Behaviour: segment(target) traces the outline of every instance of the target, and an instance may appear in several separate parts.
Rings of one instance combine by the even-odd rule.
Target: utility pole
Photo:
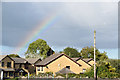
[[[95,57],[96,45],[96,31],[94,29],[94,80],[97,80],[96,75],[96,62],[95,58],[97,57]]]

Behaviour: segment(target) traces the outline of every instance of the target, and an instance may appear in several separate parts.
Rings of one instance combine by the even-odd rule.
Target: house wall
[[[94,61],[92,59],[89,63],[88,61],[89,64],[94,65]]]
[[[18,69],[20,65],[21,64],[15,64],[15,69]]]
[[[4,71],[4,78],[14,78],[14,74],[13,70],[12,72],[10,71]],[[11,76],[10,77],[11,72],[13,75]]]
[[[11,62],[11,68],[14,68],[14,61],[9,58],[10,57],[5,57],[0,63],[0,68],[7,68],[7,62]],[[4,62],[4,67],[2,67],[2,62]]]
[[[35,73],[35,66],[31,64],[31,65],[28,66],[28,71],[31,73]]]
[[[15,65],[15,69],[19,69],[20,67],[21,64],[21,68],[25,68],[25,64],[16,63]]]
[[[12,68],[14,69],[14,61],[10,58],[8,56],[4,58],[0,63],[0,68],[5,68],[3,69]],[[12,71],[4,71],[4,77],[10,78],[14,78],[14,72]],[[7,67],[7,62],[11,62],[11,67]],[[4,62],[4,67],[2,67],[2,62]],[[13,75],[12,76],[10,75],[12,72]]]
[[[36,72],[37,76],[39,73],[52,72],[55,74],[55,73],[64,68],[67,66],[70,66],[70,70],[77,74],[79,74],[82,70],[81,66],[80,66],[65,56],[64,55],[54,61],[47,65],[47,67],[43,67],[43,71],[38,71],[38,69],[39,67],[36,67]],[[41,68],[42,67],[40,67],[40,68]]]
[[[83,69],[87,69],[91,67],[91,66],[87,64],[87,63],[80,59],[81,60],[79,60],[76,62],[82,65],[82,71],[83,73]]]

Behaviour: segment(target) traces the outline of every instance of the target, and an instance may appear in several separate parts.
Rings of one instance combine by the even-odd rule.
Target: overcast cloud
[[[107,2],[108,3],[102,2],[103,3],[93,2],[82,2],[84,3],[81,2],[77,3],[3,3],[2,8],[2,12],[3,16],[2,21],[2,46],[6,46],[13,49],[8,49],[11,51],[21,47],[21,48],[24,46],[18,46],[18,44],[23,42],[23,41],[27,36],[31,34],[32,30],[47,16],[51,15],[54,13],[59,13],[58,15],[59,17],[55,24],[52,25],[49,29],[45,31],[37,37],[36,37],[35,41],[36,40],[39,38],[46,40],[51,47],[55,50],[58,51],[68,46],[77,48],[79,49],[88,46],[93,46],[93,33],[95,29],[97,31],[96,35],[97,39],[96,40],[98,49],[114,49],[116,50],[118,46],[118,8],[117,3]],[[4,51],[6,49],[5,47]]]

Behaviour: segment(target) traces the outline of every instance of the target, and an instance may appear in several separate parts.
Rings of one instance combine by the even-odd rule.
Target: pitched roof
[[[13,58],[12,56],[12,58],[15,62],[16,63],[26,63],[28,61],[23,58]]]
[[[82,59],[87,62],[88,62],[94,59],[92,58],[83,58],[80,57],[76,58],[71,58],[75,61],[79,61],[77,60]]]
[[[85,58],[85,60],[84,59],[80,57],[80,58],[78,58],[76,61],[81,60],[88,64],[88,65],[93,66],[87,62],[89,62],[89,60],[92,60],[92,58],[90,58],[90,59],[89,58]],[[89,59],[89,60],[88,59]],[[86,61],[85,61],[86,60]]]
[[[73,73],[75,72],[73,72],[69,69],[65,67],[65,68],[62,69],[55,73],[58,74],[64,74]]]
[[[55,59],[63,55],[64,54],[54,54],[46,58],[42,61],[34,65],[46,65]]]
[[[27,72],[28,74],[28,71],[22,68],[17,69],[15,71],[16,73],[21,72]]]
[[[75,61],[79,58],[70,58],[73,59]]]
[[[83,60],[87,62],[91,61],[92,60],[94,59],[92,58],[84,58]]]
[[[65,56],[80,66],[81,66],[81,65],[69,57],[63,53],[59,54],[54,54],[46,58],[42,61],[41,62],[34,64],[40,66],[42,66],[40,65],[44,66],[52,62],[60,57],[64,55]]]
[[[5,57],[8,55],[0,55],[0,61]]]
[[[28,58],[26,59],[29,63],[34,64],[39,60],[42,60],[39,58]]]
[[[9,57],[10,59],[14,61],[9,55],[0,55],[0,61],[4,59],[5,57]]]
[[[3,71],[15,71],[15,69],[11,68],[4,68]]]

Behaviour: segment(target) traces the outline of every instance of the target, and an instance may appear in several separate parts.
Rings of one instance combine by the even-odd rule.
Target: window
[[[70,69],[70,66],[66,66],[66,68]]]
[[[9,76],[13,76],[13,72],[9,72]]]
[[[40,67],[39,66],[37,70],[40,71]]]
[[[1,66],[4,67],[4,62],[2,62]]]
[[[11,68],[11,62],[7,62],[7,67]]]
[[[19,67],[20,69],[22,66],[22,64],[20,64]]]
[[[83,69],[83,74],[86,70],[87,69]]]
[[[8,77],[8,72],[5,72],[5,77]]]
[[[43,67],[41,67],[41,71],[43,71]]]
[[[28,69],[28,64],[26,64],[25,67],[25,69]]]

